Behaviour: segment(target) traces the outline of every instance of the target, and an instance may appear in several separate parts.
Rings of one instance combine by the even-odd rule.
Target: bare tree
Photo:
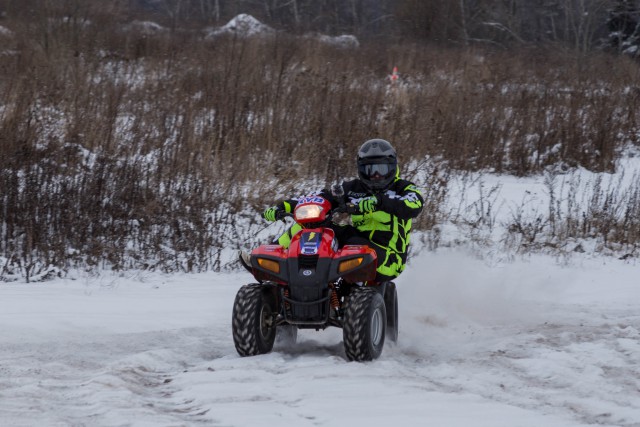
[[[300,16],[298,6],[298,0],[290,0],[289,2],[283,5],[284,6],[291,6],[292,14],[293,12],[295,26],[298,27],[300,26]]]
[[[467,28],[466,13],[465,0],[459,0],[460,13],[461,19],[461,29],[463,37],[463,41],[465,45],[468,45],[469,41],[469,36]]]
[[[598,29],[603,29],[606,21],[606,12],[612,5],[611,0],[564,0],[564,12],[566,17],[567,27],[567,41],[573,44],[574,50],[585,53],[591,50],[594,42],[598,37]]]
[[[540,44],[550,42],[562,42],[583,53],[592,49],[596,40],[603,35],[607,12],[612,4],[612,0],[460,0],[462,15],[462,31],[468,39],[487,41],[494,43],[509,44],[515,42],[519,44]]]
[[[217,23],[220,19],[220,0],[199,0],[200,9],[200,13],[203,18],[208,21],[212,20]]]
[[[163,0],[162,5],[163,10],[170,19],[171,25],[171,30],[174,32],[181,17],[180,16],[182,9],[183,0]]]
[[[360,15],[358,5],[358,0],[349,0],[349,7],[351,18],[352,18],[353,32],[358,32],[360,27]]]

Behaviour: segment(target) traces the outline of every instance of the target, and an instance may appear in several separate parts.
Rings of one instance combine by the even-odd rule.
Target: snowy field
[[[272,354],[240,359],[233,346],[230,322],[233,299],[239,286],[252,280],[249,273],[184,275],[76,276],[40,284],[0,284],[0,426],[372,426],[505,427],[640,426],[640,289],[637,264],[610,258],[589,258],[580,254],[560,264],[550,257],[536,256],[504,264],[483,262],[456,249],[417,255],[399,281],[401,336],[397,347],[388,342],[379,361],[352,364],[345,359],[340,330],[302,331],[294,348],[276,348]]]

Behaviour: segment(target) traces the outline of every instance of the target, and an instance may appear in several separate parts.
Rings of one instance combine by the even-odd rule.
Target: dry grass
[[[0,41],[0,198],[0,255],[5,258],[5,271],[13,267],[30,274],[52,265],[63,267],[108,265],[114,268],[144,267],[171,270],[222,268],[218,250],[244,236],[234,225],[244,214],[250,231],[259,225],[249,213],[293,191],[303,191],[304,182],[330,182],[353,175],[353,156],[358,146],[369,137],[383,137],[394,142],[408,173],[420,178],[429,191],[430,207],[417,225],[426,229],[443,219],[438,204],[445,197],[447,170],[491,170],[524,176],[553,167],[583,166],[596,171],[612,171],[621,147],[638,143],[638,65],[623,58],[600,55],[577,57],[559,52],[489,52],[392,45],[346,50],[280,34],[270,39],[204,39],[194,32],[162,31],[152,35],[124,30],[116,15],[88,9],[69,20],[52,10],[4,23],[15,35]],[[391,88],[385,78],[394,64],[399,67],[405,84]],[[428,157],[439,166],[422,174],[408,166]]]

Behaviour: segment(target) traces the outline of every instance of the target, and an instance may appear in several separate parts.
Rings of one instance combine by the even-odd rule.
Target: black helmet
[[[367,141],[360,147],[357,157],[358,174],[360,179],[370,191],[380,191],[386,189],[395,179],[397,172],[397,158],[396,151],[388,141],[381,139],[372,139]]]

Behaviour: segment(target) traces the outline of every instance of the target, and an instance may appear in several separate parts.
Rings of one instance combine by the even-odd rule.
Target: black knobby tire
[[[379,357],[384,345],[386,326],[386,311],[383,297],[375,288],[354,288],[348,298],[345,310],[343,326],[343,340],[347,358],[352,361],[369,361]]]
[[[266,286],[258,284],[249,284],[241,287],[236,296],[233,307],[232,324],[233,339],[237,351],[240,356],[251,356],[268,353],[272,350],[276,334],[275,318],[276,310],[275,296],[270,286]]]
[[[387,336],[393,343],[397,343],[399,333],[398,310],[398,303],[396,286],[394,282],[389,282],[386,288],[384,298],[387,315]]]

